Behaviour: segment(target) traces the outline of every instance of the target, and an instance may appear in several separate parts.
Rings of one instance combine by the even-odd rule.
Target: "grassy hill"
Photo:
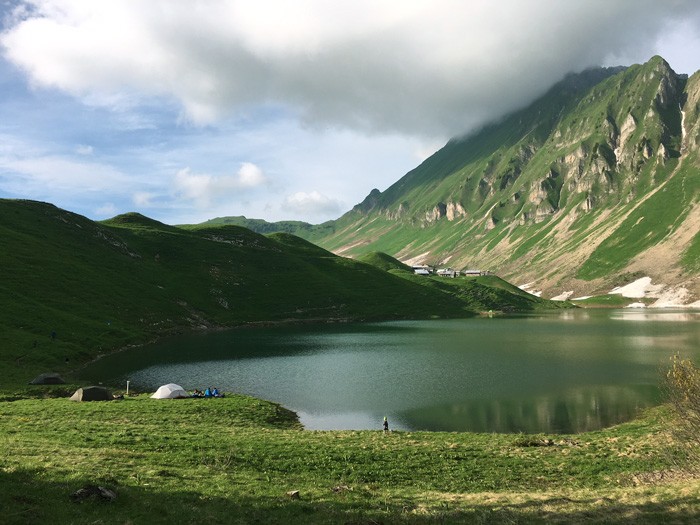
[[[553,307],[551,303],[537,300],[525,306],[518,294],[491,295],[470,285],[465,289],[435,285],[432,280],[385,271],[372,265],[337,256],[295,236],[281,233],[264,236],[238,226],[203,226],[184,229],[167,225],[137,214],[126,214],[100,223],[41,202],[0,200],[0,264],[5,278],[0,282],[0,361],[6,372],[3,381],[27,382],[37,372],[69,370],[99,354],[184,330],[211,329],[254,323],[353,321],[390,319],[470,316],[479,310]]]
[[[380,252],[371,252],[358,257],[358,260],[374,266],[386,271],[394,270],[398,270],[412,273],[412,268],[387,254]]]
[[[326,235],[333,232],[334,226],[334,222],[330,221],[318,225],[314,225],[300,221],[280,221],[272,223],[266,221],[262,219],[253,219],[242,216],[215,217],[198,225],[180,225],[185,228],[201,226],[222,226],[231,225],[244,227],[261,234],[276,233],[290,233],[304,238],[314,236]]]

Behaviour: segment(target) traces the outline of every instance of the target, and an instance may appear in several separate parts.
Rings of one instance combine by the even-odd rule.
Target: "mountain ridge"
[[[603,294],[626,282],[629,275],[649,276],[656,285],[675,290],[679,305],[700,300],[698,276],[700,269],[700,156],[700,74],[678,76],[662,57],[656,56],[645,63],[622,68],[600,68],[569,75],[528,106],[462,138],[456,138],[382,192],[374,188],[363,201],[335,221],[324,223],[323,231],[306,230],[298,234],[338,254],[355,257],[374,251],[384,252],[404,262],[490,269],[511,282],[528,283],[549,298],[566,293],[575,296]]]

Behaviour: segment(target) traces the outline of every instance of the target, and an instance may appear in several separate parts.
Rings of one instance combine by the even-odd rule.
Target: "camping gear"
[[[90,386],[86,387],[80,388],[71,396],[70,400],[77,401],[105,401],[113,399],[113,395],[107,388],[99,386]]]
[[[172,383],[164,385],[160,386],[157,391],[150,397],[156,399],[163,399],[186,398],[191,396],[179,385]]]
[[[60,377],[58,373],[43,373],[38,376],[32,380],[29,384],[36,385],[62,384],[65,384],[65,381]]]

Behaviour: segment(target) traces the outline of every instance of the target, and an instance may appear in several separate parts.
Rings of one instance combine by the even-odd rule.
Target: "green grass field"
[[[570,436],[364,431],[302,431],[294,415],[272,403],[233,394],[223,399],[154,400],[143,395],[115,401],[78,403],[64,399],[27,399],[0,403],[0,503],[3,523],[291,523],[499,523],[582,522],[691,523],[700,518],[700,481],[674,473],[664,408],[653,409],[636,421],[605,430]],[[117,492],[117,500],[107,503],[94,496],[76,504],[69,495],[88,484],[104,486]],[[298,500],[286,494],[299,490]]]

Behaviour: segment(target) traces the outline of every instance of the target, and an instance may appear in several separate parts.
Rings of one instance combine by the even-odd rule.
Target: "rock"
[[[458,218],[466,216],[466,211],[460,203],[448,202],[446,209],[446,216],[448,221],[453,221]]]
[[[300,494],[299,490],[291,490],[293,491],[289,491],[285,494],[291,499],[300,499]]]
[[[77,503],[81,502],[93,496],[98,498],[103,501],[113,502],[118,496],[115,491],[106,487],[93,485],[86,485],[70,495],[70,498]]]

